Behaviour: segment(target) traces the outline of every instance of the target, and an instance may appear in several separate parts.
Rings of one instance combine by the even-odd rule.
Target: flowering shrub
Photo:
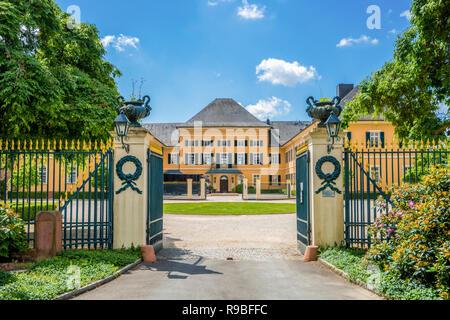
[[[365,256],[367,260],[379,266],[389,276],[404,280],[408,283],[416,283],[422,285],[430,285],[436,289],[443,298],[449,299],[450,277],[450,212],[449,208],[450,166],[431,168],[429,173],[423,177],[420,184],[410,185],[406,184],[393,189],[391,198],[392,206],[387,206],[385,201],[380,198],[377,202],[377,209],[380,216],[369,229],[369,233],[372,238],[374,244]]]
[[[4,204],[0,203],[0,258],[11,258],[12,254],[17,253],[28,250],[27,239],[25,231],[25,222],[21,219],[18,216],[10,207]]]

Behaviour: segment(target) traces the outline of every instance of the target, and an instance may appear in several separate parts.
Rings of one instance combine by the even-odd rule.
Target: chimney
[[[354,84],[339,84],[337,87],[337,97],[338,95],[341,99],[343,98],[354,88]]]

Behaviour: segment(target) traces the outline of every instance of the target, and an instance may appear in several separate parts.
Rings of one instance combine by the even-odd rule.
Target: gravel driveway
[[[296,248],[296,214],[253,215],[231,216],[217,216],[164,214],[165,241],[164,248],[258,248],[279,249]]]

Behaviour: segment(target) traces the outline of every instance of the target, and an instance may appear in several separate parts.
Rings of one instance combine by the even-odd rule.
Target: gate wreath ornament
[[[316,195],[328,188],[340,194],[342,194],[340,190],[333,186],[333,183],[335,186],[335,180],[340,176],[341,172],[341,165],[338,160],[334,157],[330,156],[325,156],[317,161],[315,169],[316,173],[321,180],[322,178],[322,185],[323,185],[320,189],[316,191]],[[332,173],[326,174],[322,171],[323,164],[328,162],[334,164],[334,170]]]
[[[119,179],[123,181],[121,189],[116,192],[117,195],[129,188],[135,191],[139,194],[142,194],[142,191],[135,187],[136,183],[135,181],[138,180],[142,173],[143,167],[142,169],[142,164],[139,159],[133,156],[126,156],[119,160],[116,166],[116,172],[119,178]],[[123,165],[129,162],[135,164],[137,170],[132,174],[125,174],[123,171]]]

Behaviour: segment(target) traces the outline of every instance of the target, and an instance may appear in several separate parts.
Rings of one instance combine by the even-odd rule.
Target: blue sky
[[[122,71],[123,75],[118,81],[120,93],[128,99],[132,91],[132,79],[139,80],[144,77],[143,94],[151,95],[153,111],[147,122],[185,122],[215,98],[233,98],[261,119],[284,120],[307,120],[305,99],[309,96],[320,97],[335,97],[337,83],[358,83],[392,57],[396,36],[410,26],[407,13],[412,2],[405,0],[347,0],[343,1],[329,0],[312,1],[306,0],[135,0],[124,1],[116,0],[56,0],[65,12],[72,4],[80,7],[81,21],[96,24],[107,50],[107,58]],[[379,6],[381,15],[381,29],[368,29],[367,20],[372,15],[366,12],[371,5]]]

